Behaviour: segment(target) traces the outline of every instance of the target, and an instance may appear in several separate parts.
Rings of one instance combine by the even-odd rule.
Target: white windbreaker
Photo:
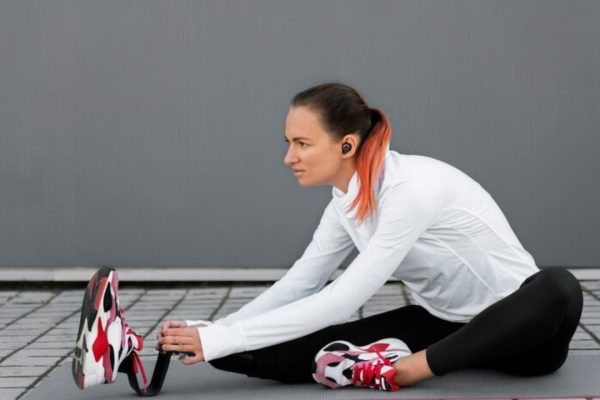
[[[449,321],[466,322],[487,307],[516,290],[527,277],[538,271],[533,258],[521,245],[502,212],[488,192],[466,174],[444,162],[425,156],[401,154],[388,148],[382,174],[375,188],[377,210],[373,216],[359,225],[355,218],[357,208],[348,213],[348,208],[358,192],[359,184],[356,172],[349,183],[347,194],[332,186],[332,198],[325,210],[311,241],[302,255],[282,278],[252,301],[226,317],[215,321],[187,320],[188,324],[202,322],[209,326],[198,328],[206,361],[243,351],[261,348],[298,338],[328,326],[346,321],[393,276],[403,281],[412,292],[414,300],[434,315]],[[339,277],[326,287],[327,281],[356,245],[359,254]]]

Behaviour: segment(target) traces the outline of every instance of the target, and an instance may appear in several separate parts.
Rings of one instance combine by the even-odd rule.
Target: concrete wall
[[[478,180],[496,199],[523,244],[541,265],[600,266],[598,205],[600,201],[598,153],[600,146],[600,1],[435,1],[425,0],[403,1],[160,1],[0,0],[0,266],[90,266],[109,263],[119,266],[288,267],[302,254],[330,197],[330,186],[301,188],[282,161],[287,147],[282,138],[284,119],[292,94],[314,84],[329,80],[345,82],[357,88],[371,105],[386,110],[393,124],[392,150],[427,155],[449,162]]]

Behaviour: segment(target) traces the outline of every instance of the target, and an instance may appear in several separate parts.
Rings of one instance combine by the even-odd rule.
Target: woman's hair
[[[360,139],[357,151],[356,166],[360,190],[347,212],[358,206],[357,217],[361,223],[375,208],[375,202],[374,187],[380,175],[388,145],[391,139],[391,125],[385,113],[377,109],[368,107],[357,91],[349,86],[339,83],[323,83],[300,92],[293,97],[291,106],[306,106],[318,113],[322,127],[336,140],[341,141],[345,135],[352,133],[359,133]]]

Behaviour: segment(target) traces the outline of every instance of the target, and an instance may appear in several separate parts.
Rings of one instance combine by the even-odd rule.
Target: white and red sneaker
[[[124,318],[122,309],[119,305],[118,294],[118,275],[116,269],[109,267],[102,267],[93,275],[88,284],[84,296],[76,345],[72,362],[72,373],[77,386],[81,389],[105,383],[113,383],[117,378],[118,372],[124,372],[136,379],[137,372],[141,372],[144,383],[144,391],[146,390],[147,382],[146,374],[140,358],[137,352],[143,349],[143,337],[132,330]]]
[[[377,389],[387,391],[397,391],[400,387],[394,383],[394,379],[396,372],[391,363],[400,358],[412,354],[407,345],[401,340],[394,338],[388,338],[363,346],[357,346],[345,341],[335,341],[323,347],[317,354],[313,362],[313,377],[315,381],[329,388],[337,388],[350,385]]]

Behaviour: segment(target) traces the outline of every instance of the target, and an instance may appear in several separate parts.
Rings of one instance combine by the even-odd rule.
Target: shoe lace
[[[390,366],[391,362],[387,358],[383,357],[379,351],[373,349],[380,359],[373,360],[355,364],[352,369],[353,369],[352,384],[354,385],[358,384],[362,386],[379,389],[381,386],[381,370],[384,365]]]
[[[124,330],[127,335],[134,335],[137,340],[137,346],[133,348],[131,353],[133,364],[133,371],[136,375],[139,371],[141,373],[144,385],[143,391],[146,392],[147,386],[148,386],[147,377],[141,358],[137,352],[142,350],[143,346],[143,337],[135,332],[129,325],[124,316],[123,309],[119,306],[119,312],[120,312]]]

